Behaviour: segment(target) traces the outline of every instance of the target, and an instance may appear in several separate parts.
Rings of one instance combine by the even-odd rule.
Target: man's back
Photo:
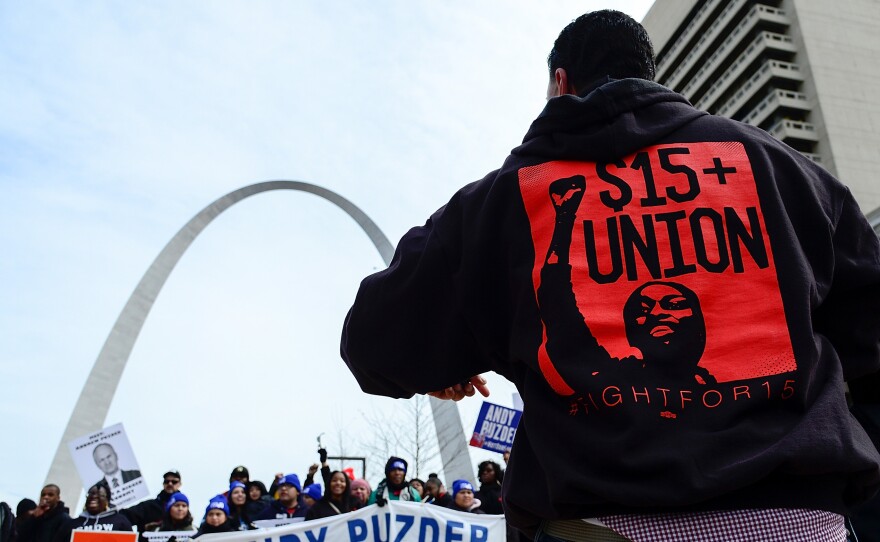
[[[390,268],[364,280],[343,332],[342,354],[366,392],[402,397],[444,388],[491,369],[514,381],[526,404],[504,482],[507,520],[532,531],[540,520],[700,511],[789,508],[842,513],[880,487],[877,451],[847,410],[843,381],[878,371],[878,297],[880,293],[880,251],[877,240],[846,188],[817,166],[762,131],[695,110],[680,96],[647,80],[604,78],[577,87],[578,94],[553,98],[500,170],[461,190],[421,228],[414,228],[402,239]]]

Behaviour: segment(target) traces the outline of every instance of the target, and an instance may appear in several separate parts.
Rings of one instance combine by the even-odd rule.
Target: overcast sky
[[[426,1],[380,0],[373,2],[175,2],[0,2],[0,368],[1,500],[37,499],[68,417],[97,355],[126,300],[160,249],[190,218],[216,198],[251,183],[275,179],[304,180],[334,190],[363,209],[395,244],[408,227],[421,224],[461,186],[498,167],[543,107],[547,76],[545,58],[557,33],[582,12],[611,6],[642,20],[651,1]],[[375,429],[364,424],[364,413],[380,411],[393,418],[401,404],[363,395],[337,354],[341,325],[361,278],[385,266],[369,239],[343,211],[314,195],[276,191],[247,199],[215,220],[185,254],[161,292],[129,360],[105,426],[123,422],[152,495],[159,491],[162,472],[178,468],[197,516],[213,494],[224,490],[231,468],[242,463],[268,485],[275,471],[296,472],[302,477],[313,460],[319,433],[334,454],[340,433],[349,454]],[[495,375],[491,401],[511,407],[513,386]],[[472,430],[481,401],[471,400],[460,407],[466,433]],[[501,456],[475,449],[473,461]],[[79,496],[61,494],[73,506]]]

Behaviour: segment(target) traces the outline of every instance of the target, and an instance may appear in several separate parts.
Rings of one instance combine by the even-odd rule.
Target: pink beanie
[[[350,485],[352,490],[356,488],[365,488],[369,494],[371,491],[371,487],[369,483],[364,479],[356,479],[351,481]]]

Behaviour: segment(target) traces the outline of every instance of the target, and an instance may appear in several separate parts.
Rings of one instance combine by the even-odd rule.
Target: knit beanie
[[[28,512],[37,508],[36,502],[28,498],[24,498],[17,504],[16,511],[16,517],[24,518]]]
[[[368,494],[372,492],[371,487],[367,480],[363,479],[355,479],[351,481],[350,486],[352,490],[356,488],[365,488]]]
[[[279,487],[286,484],[292,485],[296,488],[298,492],[302,492],[302,488],[298,477],[295,473],[286,475],[277,482],[277,486]]]
[[[237,480],[234,481],[229,484],[229,491],[230,495],[231,493],[235,488],[239,487],[242,488],[247,494],[247,486],[243,483]]]
[[[183,493],[179,492],[174,492],[169,498],[165,505],[165,511],[168,512],[173,505],[178,502],[183,502],[189,505],[189,501],[187,497]]]
[[[470,490],[471,492],[475,491],[473,485],[467,480],[460,479],[453,482],[453,499],[459,491],[464,490]]]
[[[322,495],[322,485],[318,483],[314,483],[304,488],[303,494],[308,496],[317,501],[321,499]]]
[[[217,495],[210,500],[205,512],[206,517],[211,510],[216,509],[222,510],[226,514],[227,518],[230,514],[228,502],[225,496],[221,495]]]

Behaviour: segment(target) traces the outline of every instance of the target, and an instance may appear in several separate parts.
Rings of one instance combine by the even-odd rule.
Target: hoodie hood
[[[532,124],[521,145],[512,151],[513,156],[535,156],[540,158],[600,162],[612,161],[652,144],[691,121],[707,114],[694,109],[684,97],[661,85],[647,80],[633,78],[616,80],[606,77],[586,89],[582,96],[564,95],[550,99],[542,112]]]

